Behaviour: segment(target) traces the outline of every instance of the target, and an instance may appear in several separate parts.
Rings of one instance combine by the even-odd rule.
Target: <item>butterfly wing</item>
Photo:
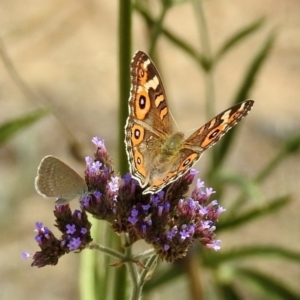
[[[254,100],[246,100],[246,101],[239,103],[224,111],[215,117],[210,121],[204,125],[185,140],[183,147],[189,149],[193,150],[196,152],[201,153],[212,146],[219,141],[222,136],[229,130],[244,118],[249,112],[254,104]]]
[[[88,191],[87,185],[82,177],[67,165],[63,162],[57,158],[53,156],[45,156],[42,160],[38,168],[37,175],[35,182],[35,187],[38,193],[45,197],[55,197],[59,198],[57,201],[58,204],[64,204],[70,201],[78,195],[83,194]]]
[[[149,185],[143,192],[143,194],[151,194],[156,193],[163,189],[166,186],[175,181],[186,173],[192,166],[200,157],[199,153],[189,149],[182,149],[174,155],[169,157],[165,157],[165,159],[156,164],[154,168],[151,173],[151,177],[149,179]]]
[[[200,158],[203,152],[219,141],[220,138],[230,129],[235,125],[244,117],[247,115],[254,103],[252,100],[247,100],[236,105],[226,110],[218,115],[195,132],[183,142],[182,148],[176,155],[165,158],[165,160],[157,164],[157,168],[152,171],[149,187],[143,191],[143,194],[151,193],[156,193],[169,184],[185,174]]]
[[[137,179],[142,187],[146,186],[148,182],[152,167],[153,160],[159,155],[161,142],[172,132],[172,129],[165,91],[159,74],[155,66],[147,54],[139,50],[134,56],[131,63],[131,88],[129,102],[129,116],[126,123],[125,130],[125,140],[126,150],[129,162],[130,170],[133,177]]]

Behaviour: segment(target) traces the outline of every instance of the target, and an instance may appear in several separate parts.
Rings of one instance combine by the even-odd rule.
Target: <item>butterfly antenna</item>
[[[178,131],[179,131],[179,127],[178,124],[172,114],[170,110],[169,111],[170,115],[172,119],[176,126],[177,130]]]
[[[186,133],[193,131],[194,132],[200,128],[195,127],[193,128],[192,128],[186,131]]]

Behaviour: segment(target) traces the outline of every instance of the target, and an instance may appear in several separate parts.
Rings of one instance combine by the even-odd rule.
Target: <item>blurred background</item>
[[[1,124],[23,116],[39,108],[49,108],[52,112],[6,141],[0,148],[0,224],[1,228],[0,269],[0,299],[79,299],[77,281],[79,256],[75,254],[67,255],[60,260],[58,266],[39,269],[30,267],[30,261],[21,260],[21,251],[36,252],[38,248],[34,240],[34,222],[40,221],[55,231],[53,227],[54,218],[52,213],[54,201],[42,198],[34,190],[34,180],[38,164],[45,155],[55,155],[82,173],[84,169],[84,156],[93,154],[92,136],[98,136],[105,139],[106,146],[118,169],[118,2],[89,0],[81,1],[40,1],[2,0],[0,10],[0,33],[2,54],[0,61],[0,118]],[[241,122],[238,134],[224,168],[233,169],[242,176],[254,176],[270,158],[274,157],[284,141],[298,132],[300,127],[300,5],[299,0],[246,0],[242,2],[237,0],[205,0],[203,4],[212,50],[217,49],[228,36],[261,17],[267,17],[264,27],[237,46],[222,59],[214,73],[216,108],[217,114],[230,106],[232,99],[251,60],[270,31],[275,27],[278,34],[272,51],[262,69],[250,94],[250,98],[255,100],[255,104],[249,116]],[[284,209],[230,232],[220,233],[217,237],[222,240],[222,250],[251,244],[274,245],[300,252],[300,205],[299,196],[300,160],[299,153],[290,156],[274,170],[271,176],[261,185],[261,197],[249,200],[262,206],[264,199],[291,194],[293,199]],[[199,127],[209,120],[205,113],[205,84],[203,73],[191,58],[184,54],[165,38],[160,37],[156,51],[161,75],[163,79],[172,113],[181,131],[185,132]],[[166,16],[164,26],[183,38],[196,48],[201,47],[193,6],[187,2],[173,7]],[[300,272],[299,264],[264,258],[251,260],[251,265],[270,273],[279,279],[284,278],[290,288],[299,292]],[[133,15],[133,53],[139,49],[147,52],[149,46],[147,29],[140,15],[136,11]],[[183,278],[176,281],[176,288],[167,285],[152,294],[151,299],[162,299],[168,297],[183,299],[186,295],[186,282]],[[16,71],[34,95],[30,95],[12,76],[12,70],[8,62],[12,62]],[[196,166],[203,174],[209,160],[209,150]],[[81,163],[74,158],[74,138],[80,147]],[[154,17],[159,10],[158,1],[153,1],[153,9]],[[230,205],[230,197],[226,197],[221,205]],[[244,299],[263,299],[250,296]]]

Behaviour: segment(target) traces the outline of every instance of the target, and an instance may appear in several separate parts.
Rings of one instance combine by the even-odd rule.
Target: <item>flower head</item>
[[[90,235],[91,224],[88,220],[86,211],[94,217],[109,222],[113,230],[118,233],[125,232],[129,235],[131,244],[140,239],[153,246],[160,258],[170,262],[185,256],[189,248],[196,240],[209,249],[220,250],[220,241],[215,239],[216,223],[220,215],[225,209],[218,204],[217,200],[209,200],[215,192],[212,188],[206,188],[203,181],[197,179],[196,186],[190,196],[185,195],[198,172],[192,169],[180,178],[157,193],[151,195],[142,193],[143,191],[136,180],[128,173],[121,177],[114,175],[114,171],[106,149],[102,139],[96,137],[92,140],[96,147],[94,158],[86,157],[86,165],[85,178],[88,188],[88,193],[82,196],[80,200],[81,210],[76,210],[72,213],[68,205],[56,205],[54,212],[56,219],[56,226],[62,233],[61,238],[56,238],[50,230],[41,223],[36,222],[36,241],[42,250],[32,255],[24,252],[23,258],[33,258],[32,264],[39,267],[56,264],[61,256],[72,251],[80,251],[88,246],[92,239]]]

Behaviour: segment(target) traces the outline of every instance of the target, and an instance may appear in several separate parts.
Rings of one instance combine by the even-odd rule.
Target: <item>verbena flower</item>
[[[80,202],[81,211],[77,210],[72,214],[68,205],[59,205],[55,207],[56,225],[63,234],[59,239],[55,238],[51,231],[40,223],[36,225],[37,234],[36,239],[41,250],[32,255],[24,252],[23,258],[33,257],[33,266],[55,265],[61,256],[72,251],[80,251],[88,246],[92,239],[90,235],[91,225],[88,220],[86,212],[90,213],[95,218],[108,221],[115,232],[128,234],[131,243],[141,239],[152,246],[160,257],[164,260],[171,262],[186,255],[187,251],[196,239],[206,247],[216,250],[220,250],[220,241],[215,239],[216,223],[220,215],[225,209],[220,206],[216,200],[209,201],[214,192],[212,188],[205,188],[204,182],[198,179],[190,196],[185,195],[198,172],[192,169],[182,177],[159,192],[152,195],[143,195],[142,190],[137,181],[128,173],[121,178],[115,175],[111,162],[103,141],[95,136],[92,140],[96,147],[94,158],[86,157],[85,181],[88,187],[89,193],[81,197]]]
[[[46,265],[56,265],[61,256],[72,251],[82,251],[92,240],[90,233],[91,223],[87,220],[87,215],[85,211],[76,210],[72,213],[68,204],[66,205],[55,205],[54,215],[56,216],[56,222],[55,226],[62,232],[62,236],[58,240],[51,231],[40,222],[36,222],[36,227],[35,232],[37,232],[35,239],[41,249],[41,250],[32,255],[26,252],[21,253],[24,259],[33,258],[32,266],[42,267]]]

